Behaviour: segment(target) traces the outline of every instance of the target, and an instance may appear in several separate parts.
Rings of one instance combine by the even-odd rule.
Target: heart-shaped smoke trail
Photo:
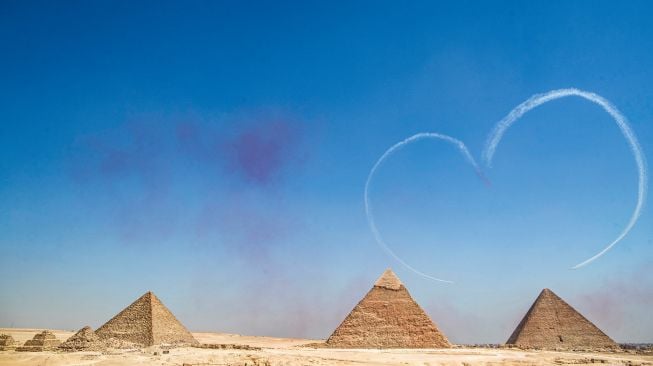
[[[647,191],[647,171],[645,158],[637,139],[626,118],[606,99],[596,94],[571,88],[555,90],[541,94],[536,94],[512,110],[508,115],[498,122],[489,136],[483,152],[483,157],[487,167],[491,167],[492,160],[499,143],[508,128],[527,112],[550,101],[569,96],[578,96],[597,104],[612,116],[626,139],[634,156],[638,171],[638,188],[637,203],[628,223],[617,238],[595,255],[571,268],[577,269],[590,263],[603,255],[626,236],[633,227],[641,214]],[[441,140],[451,144],[458,149],[465,159],[473,168],[479,177],[488,183],[478,165],[463,142],[447,135],[429,132],[424,132],[413,135],[390,147],[375,163],[369,173],[365,184],[364,195],[365,209],[368,223],[378,245],[389,255],[407,269],[422,277],[439,282],[452,283],[452,281],[441,279],[427,274],[412,267],[392,251],[384,241],[376,225],[373,214],[372,206],[369,200],[369,189],[375,173],[381,164],[398,150],[414,142],[425,139]]]
[[[631,230],[640,216],[645,201],[647,190],[647,170],[645,158],[638,141],[628,122],[627,118],[613,105],[606,99],[597,94],[572,88],[555,90],[541,94],[536,94],[512,110],[505,118],[498,122],[489,136],[483,152],[483,158],[488,168],[490,167],[497,147],[508,128],[527,112],[550,101],[570,96],[576,96],[581,97],[602,107],[615,121],[628,143],[635,160],[638,172],[638,189],[637,202],[629,221],[618,237],[611,242],[603,249],[593,256],[575,265],[571,269],[578,269],[592,262],[602,256],[624,238]]]
[[[389,148],[376,162],[369,173],[365,184],[364,197],[365,209],[369,226],[377,242],[386,253],[392,257],[407,269],[422,277],[439,282],[452,283],[452,281],[437,278],[426,274],[414,268],[408,264],[397,255],[390,248],[384,241],[375,223],[371,204],[369,200],[369,187],[376,171],[385,160],[397,151],[403,147],[414,142],[425,139],[429,139],[442,140],[455,146],[460,152],[468,163],[471,164],[477,174],[483,178],[483,175],[478,165],[463,142],[449,136],[437,133],[423,132],[425,133],[419,133],[405,139]]]

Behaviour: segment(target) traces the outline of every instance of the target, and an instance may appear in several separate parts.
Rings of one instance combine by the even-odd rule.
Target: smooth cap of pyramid
[[[393,290],[399,290],[403,284],[393,271],[389,268],[384,271],[384,272],[377,280],[374,285],[376,287],[380,287]]]

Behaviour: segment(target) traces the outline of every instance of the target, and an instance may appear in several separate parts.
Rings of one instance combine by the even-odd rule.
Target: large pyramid
[[[106,323],[96,330],[96,334],[102,339],[107,340],[114,339],[122,341],[131,342],[145,346],[164,344],[187,345],[198,343],[191,334],[160,301],[152,292],[148,292],[142,296]]]
[[[544,289],[540,294],[512,334],[506,343],[525,348],[556,349],[585,349],[618,348],[617,344],[598,328],[558,296],[548,289]]]
[[[412,298],[407,290],[391,269],[387,269],[376,282],[373,287],[355,307],[328,339],[326,343],[328,347],[339,348],[443,348],[450,347],[450,343],[416,302]]]

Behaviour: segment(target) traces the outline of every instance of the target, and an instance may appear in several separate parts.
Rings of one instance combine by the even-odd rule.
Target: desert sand
[[[194,332],[193,336],[202,344],[226,345],[227,349],[207,349],[191,347],[171,348],[168,354],[163,354],[163,348],[155,346],[139,349],[112,350],[105,352],[66,352],[56,351],[32,352],[0,351],[0,365],[104,365],[109,366],[148,365],[335,365],[530,365],[600,364],[617,365],[653,365],[653,354],[639,354],[624,351],[616,352],[565,352],[506,349],[457,347],[445,349],[344,349],[322,348],[323,340],[296,339],[248,336],[218,333]],[[30,329],[0,328],[0,333],[8,334],[14,337],[19,345],[31,338],[43,329]],[[63,341],[75,333],[70,331],[54,330],[55,335]]]

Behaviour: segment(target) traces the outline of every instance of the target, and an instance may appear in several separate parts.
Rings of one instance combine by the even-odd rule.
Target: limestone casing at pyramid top
[[[387,268],[384,272],[377,280],[374,284],[375,287],[380,287],[393,290],[399,290],[404,285],[401,281],[392,270],[393,269]]]

